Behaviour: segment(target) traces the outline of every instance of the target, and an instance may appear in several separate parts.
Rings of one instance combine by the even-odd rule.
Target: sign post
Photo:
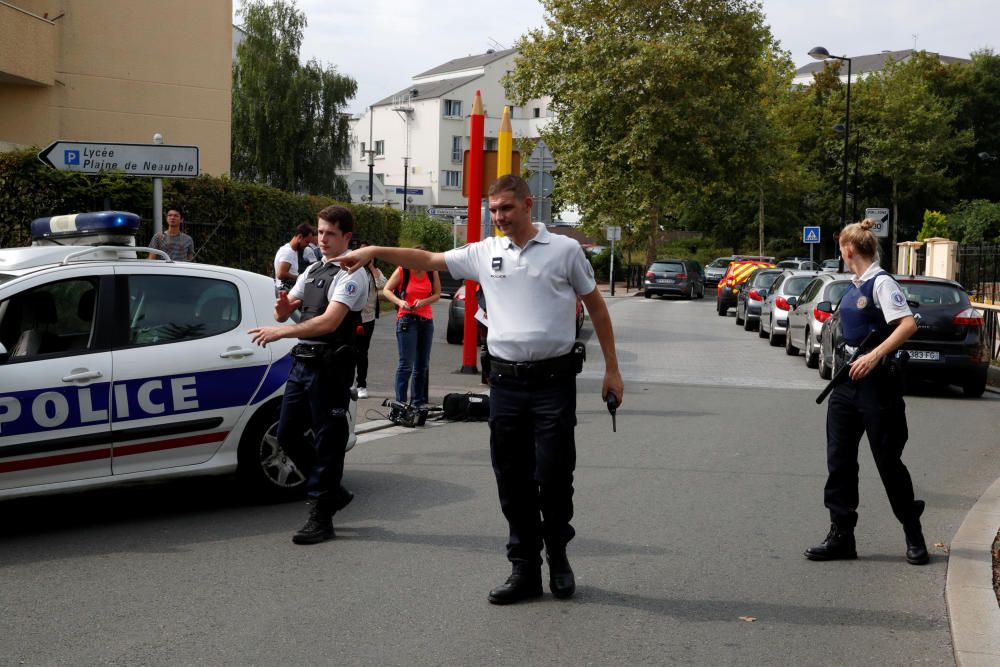
[[[38,153],[39,160],[56,170],[88,174],[98,174],[102,172],[116,172],[130,176],[153,177],[153,193],[154,233],[162,232],[162,178],[196,177],[200,174],[198,146],[174,145],[164,145],[162,135],[156,132],[153,137],[154,144],[109,143],[57,140]]]
[[[814,261],[814,248],[816,244],[820,243],[821,233],[821,228],[818,226],[803,226],[803,242],[809,244],[810,252],[810,262]]]
[[[609,270],[610,286],[610,295],[614,297],[615,291],[614,273],[615,241],[620,240],[621,232],[621,226],[609,226],[607,229],[607,239],[611,241],[610,272]]]
[[[879,239],[880,255],[883,250],[881,247],[883,243],[881,239],[887,239],[889,236],[889,208],[865,208],[865,218],[872,219],[875,223],[871,230],[875,237]],[[888,270],[894,269],[894,263],[895,255],[894,248],[888,247],[888,254],[891,259],[889,268]]]

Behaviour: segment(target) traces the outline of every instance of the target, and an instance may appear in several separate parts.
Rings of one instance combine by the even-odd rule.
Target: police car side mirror
[[[798,304],[798,297],[793,296],[789,296],[791,297],[788,297],[787,301],[790,307],[794,309]]]

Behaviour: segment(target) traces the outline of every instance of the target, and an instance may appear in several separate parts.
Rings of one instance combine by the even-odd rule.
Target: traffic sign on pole
[[[887,238],[889,235],[889,208],[866,208],[865,213],[865,217],[874,220],[875,224],[871,230],[874,235],[879,238]]]
[[[803,242],[809,244],[816,244],[820,243],[821,233],[821,228],[818,226],[803,226]]]
[[[89,174],[97,174],[103,172],[118,172],[126,175],[162,178],[195,177],[199,175],[199,150],[197,146],[151,144],[126,144],[57,140],[38,154],[39,160],[57,170]]]

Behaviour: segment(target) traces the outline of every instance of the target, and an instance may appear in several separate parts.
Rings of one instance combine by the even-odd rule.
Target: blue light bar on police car
[[[102,211],[38,218],[31,222],[31,236],[33,240],[87,236],[99,234],[110,234],[134,237],[140,223],[140,217],[134,213],[119,211]]]

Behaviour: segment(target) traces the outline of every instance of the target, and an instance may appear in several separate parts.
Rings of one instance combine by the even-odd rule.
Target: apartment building
[[[231,89],[233,36],[231,0],[172,0],[168,1],[127,0],[0,0],[0,150],[48,144],[58,139],[123,143],[151,143],[154,132],[163,135],[165,143],[199,146],[201,173],[219,175],[230,171]]]
[[[501,81],[504,75],[514,67],[515,50],[507,49],[455,59],[414,76],[405,88],[370,105],[365,113],[351,120],[353,144],[350,166],[342,171],[349,184],[353,202],[367,200],[369,181],[369,150],[374,163],[373,203],[402,208],[405,195],[408,210],[465,208],[466,201],[462,194],[463,153],[469,148],[469,116],[476,91],[480,91],[485,109],[485,149],[495,150],[503,106],[510,106],[515,147],[518,138],[537,138],[541,127],[552,119],[545,99],[533,100],[522,106],[516,106],[506,97]]]

